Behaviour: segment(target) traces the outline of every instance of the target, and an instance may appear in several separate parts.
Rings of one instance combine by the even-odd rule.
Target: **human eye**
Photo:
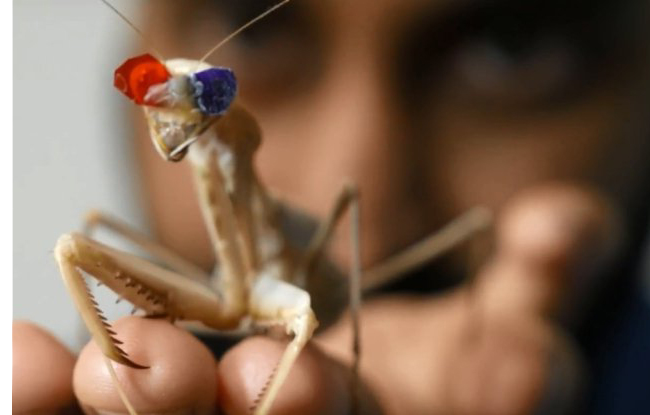
[[[486,2],[469,10],[464,10],[446,19],[437,26],[436,31],[427,34],[436,38],[435,60],[426,63],[427,70],[434,67],[440,83],[453,90],[454,96],[469,104],[492,109],[500,107],[509,110],[554,107],[577,100],[596,86],[601,86],[611,76],[620,72],[630,55],[630,47],[634,37],[631,30],[623,24],[627,5],[635,2],[595,1],[526,1]]]
[[[290,3],[249,27],[230,42],[228,46],[229,52],[238,77],[242,80],[241,84],[249,94],[254,94],[255,98],[264,97],[271,99],[282,98],[300,88],[304,88],[320,68],[319,35],[315,25],[311,23],[308,13],[297,3]],[[241,0],[236,2],[230,1],[217,2],[219,11],[228,31],[232,32],[274,5],[278,1],[263,1]]]

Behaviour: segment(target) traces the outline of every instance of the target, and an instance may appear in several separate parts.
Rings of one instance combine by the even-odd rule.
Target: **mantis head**
[[[163,63],[151,55],[147,54],[126,60],[115,72],[114,86],[137,104],[143,106],[151,138],[157,151],[167,161],[181,161],[189,147],[198,137],[227,111],[236,96],[237,82],[233,72],[228,68],[213,67],[203,62],[183,59],[168,60]]]

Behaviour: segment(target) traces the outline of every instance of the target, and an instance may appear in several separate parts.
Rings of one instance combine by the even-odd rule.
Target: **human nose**
[[[299,192],[311,204],[311,208],[323,217],[346,179],[353,180],[360,188],[362,212],[362,250],[365,264],[373,263],[425,233],[425,193],[418,174],[420,166],[412,155],[417,150],[410,142],[412,124],[392,93],[393,88],[377,59],[368,48],[357,47],[349,53],[336,59],[342,65],[333,65],[326,71],[320,87],[313,96],[308,116],[309,122],[304,139],[309,141],[307,158],[309,162],[304,171]],[[345,262],[350,251],[349,238],[341,237],[334,249],[334,255]]]

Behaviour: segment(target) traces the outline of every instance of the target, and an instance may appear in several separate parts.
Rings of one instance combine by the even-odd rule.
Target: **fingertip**
[[[186,411],[197,414],[214,412],[217,396],[217,364],[209,350],[194,336],[164,320],[129,317],[117,321],[112,327],[117,333],[116,337],[124,343],[122,347],[133,361],[150,367],[146,369],[134,369],[112,362],[121,386],[131,403],[139,413],[165,413],[173,411]],[[74,370],[74,390],[79,400],[84,406],[107,412],[126,413],[125,408],[114,386],[106,365],[104,357],[96,343],[91,341],[82,351]]]
[[[501,255],[519,258],[537,265],[564,266],[571,265],[571,261],[588,250],[592,259],[597,258],[601,260],[611,255],[620,242],[621,225],[614,209],[605,199],[593,191],[576,185],[561,183],[552,183],[535,187],[518,194],[510,201],[500,216],[500,220],[497,226],[497,236],[499,243],[499,251]]]
[[[72,387],[72,375],[74,364],[74,355],[52,335],[43,329],[32,323],[23,321],[14,321],[12,328],[13,365],[12,374],[12,405],[14,414],[33,412],[54,413],[60,409],[68,407],[74,404],[74,397]]]
[[[593,191],[572,184],[551,183],[537,186],[522,192],[510,201],[499,216],[496,228],[497,241],[495,255],[485,266],[479,275],[482,300],[488,310],[528,312],[575,320],[579,319],[590,297],[602,282],[601,275],[614,258],[620,247],[622,231],[620,220],[614,208],[603,198]]]
[[[271,414],[321,414],[346,413],[348,402],[346,398],[348,390],[346,380],[329,359],[322,352],[309,343],[303,350],[292,368],[271,409]],[[220,392],[222,407],[227,415],[249,414],[254,402],[274,371],[288,342],[275,341],[266,337],[253,337],[245,340],[229,351],[223,358],[219,368],[220,382]]]

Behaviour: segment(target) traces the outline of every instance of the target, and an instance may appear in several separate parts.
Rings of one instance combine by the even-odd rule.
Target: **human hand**
[[[217,363],[208,349],[191,334],[165,321],[128,317],[113,324],[127,352],[138,362],[150,366],[150,369],[138,370],[114,364],[120,383],[131,402],[140,414],[214,414],[219,407],[225,414],[249,414],[251,404],[264,385],[284,349],[284,343],[261,337],[250,338],[239,344],[227,353],[221,362]],[[53,337],[33,324],[15,321],[13,328],[13,414],[74,414],[82,412],[75,405],[75,394],[85,414],[126,413],[105,366],[104,358],[96,344],[91,341],[82,351],[77,359]],[[272,412],[276,414],[344,414],[348,406],[348,372],[343,365],[326,356],[316,346],[308,345],[297,361],[279,395]],[[364,390],[365,414],[377,413],[368,393]]]
[[[570,285],[576,262],[588,252],[604,259],[612,249],[608,243],[613,232],[606,207],[594,196],[566,188],[551,188],[523,196],[506,209],[497,229],[498,248],[493,259],[480,271],[472,295],[462,290],[436,299],[388,298],[368,303],[363,312],[362,329],[363,342],[362,373],[376,392],[387,414],[417,413],[506,414],[528,413],[550,400],[555,414],[575,404],[580,378],[579,358],[559,326],[544,318],[560,311],[561,298],[572,304]],[[117,374],[131,402],[143,413],[214,413],[219,406],[228,414],[249,413],[250,405],[264,385],[283,350],[283,344],[262,337],[246,340],[227,353],[219,364],[199,341],[188,333],[163,321],[126,318],[114,325],[133,360],[152,366],[147,370],[135,370],[115,364]],[[14,326],[14,413],[53,413],[73,405],[72,380],[74,357],[50,336],[32,325],[17,322]],[[301,355],[274,405],[274,413],[344,414],[349,406],[348,369],[312,344]],[[74,368],[74,390],[86,413],[106,411],[126,413],[112,384],[99,349],[91,342],[82,352]],[[344,320],[317,341],[327,352],[344,360],[349,360],[349,324]],[[380,413],[366,390],[362,397],[367,413]],[[548,396],[550,385],[558,379],[563,383],[558,396]]]
[[[435,298],[395,296],[366,303],[361,316],[362,344],[362,372],[387,414],[489,414],[574,413],[580,402],[580,394],[584,376],[580,358],[561,322],[577,322],[599,281],[597,275],[615,255],[619,238],[615,215],[605,202],[595,194],[567,185],[556,184],[531,189],[517,196],[500,213],[496,226],[496,245],[493,255],[479,271],[472,284]],[[350,323],[345,320],[324,334],[318,341],[325,350],[345,361],[350,361]]]

